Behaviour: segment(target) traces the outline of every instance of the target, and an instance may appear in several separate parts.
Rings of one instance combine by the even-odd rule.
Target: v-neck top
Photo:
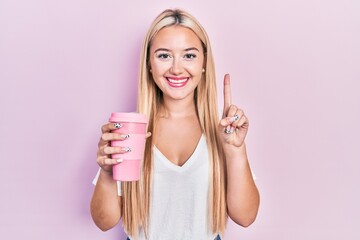
[[[205,136],[202,135],[194,151],[187,161],[181,166],[176,165],[166,158],[162,152],[154,146],[153,149],[153,157],[154,161],[153,170],[153,176],[151,189],[151,193],[149,227],[149,240],[169,240],[167,239],[177,240],[190,239],[213,240],[218,234],[212,234],[208,224],[209,217],[208,212],[209,174],[209,156]],[[140,231],[140,240],[145,239],[144,232]]]

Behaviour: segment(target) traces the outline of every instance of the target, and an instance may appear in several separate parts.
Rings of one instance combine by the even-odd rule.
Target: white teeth
[[[177,84],[186,82],[188,79],[189,78],[180,79],[182,80],[177,80],[169,78],[166,78],[172,83],[173,83]]]

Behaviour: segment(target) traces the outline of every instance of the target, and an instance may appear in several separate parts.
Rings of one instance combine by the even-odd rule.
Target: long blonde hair
[[[138,112],[145,114],[149,117],[148,132],[154,132],[155,118],[159,107],[162,103],[162,93],[155,83],[150,72],[149,65],[149,51],[152,40],[157,33],[163,28],[175,25],[179,25],[190,29],[198,36],[202,43],[204,50],[205,63],[204,67],[206,70],[195,91],[194,100],[201,128],[206,137],[209,152],[210,168],[209,215],[209,227],[215,233],[223,233],[225,229],[227,217],[226,198],[226,175],[224,157],[221,143],[219,138],[218,129],[219,119],[214,63],[209,40],[205,31],[198,21],[192,16],[186,12],[178,9],[167,9],[158,16],[153,22],[144,40],[141,52],[140,65],[138,99]],[[146,143],[141,179],[136,182],[124,182],[122,185],[123,205],[123,225],[127,233],[132,236],[137,237],[140,227],[147,233],[150,203],[150,192],[153,161],[152,148],[153,145],[152,138],[148,138]]]

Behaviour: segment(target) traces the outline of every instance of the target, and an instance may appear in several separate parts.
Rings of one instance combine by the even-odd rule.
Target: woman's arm
[[[227,197],[226,195],[229,216],[238,224],[246,227],[253,223],[257,215],[260,200],[259,193],[253,179],[248,160],[246,151],[245,140],[249,126],[249,122],[243,111],[231,103],[230,75],[226,74],[224,78],[224,105],[223,118],[220,122],[219,127],[219,131],[223,141],[223,148],[225,156],[227,172]]]
[[[91,201],[90,208],[92,217],[95,223],[102,231],[106,231],[114,227],[119,221],[121,217],[122,200],[117,191],[117,183],[113,179],[111,173],[106,172],[101,170]]]
[[[244,144],[235,151],[230,149],[225,146],[226,163],[227,167],[227,199],[228,213],[232,220],[238,224],[242,226],[247,227],[255,221],[257,214],[259,206],[260,199],[258,190],[256,186],[252,175],[247,157],[246,148],[245,144]]]
[[[114,164],[118,164],[120,160],[111,158],[111,155],[115,153],[124,153],[124,150],[120,147],[111,147],[111,141],[116,140],[125,140],[127,137],[123,134],[112,133],[112,131],[121,127],[121,124],[108,123],[102,126],[102,134],[98,145],[97,158],[97,163],[101,168],[91,201],[90,208],[92,217],[95,223],[101,230],[105,231],[110,229],[118,223],[121,217],[122,202],[121,197],[118,196],[117,186],[117,182],[113,180],[112,173],[112,168]]]

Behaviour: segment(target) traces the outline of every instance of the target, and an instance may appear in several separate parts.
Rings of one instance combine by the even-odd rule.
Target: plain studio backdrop
[[[256,222],[248,228],[243,228],[230,221],[224,239],[265,240],[353,240],[360,239],[360,195],[359,191],[360,173],[360,106],[360,2],[347,0],[322,0],[182,1],[65,0],[61,1],[39,0],[0,0],[0,100],[1,106],[0,129],[1,138],[0,199],[0,239],[53,239],[122,240],[125,236],[120,225],[104,233],[93,224],[89,211],[89,204],[93,189],[91,182],[98,168],[95,159],[101,125],[107,122],[109,114],[114,111],[135,111],[136,103],[139,56],[142,40],[152,20],[164,9],[178,7],[189,11],[202,23],[210,37],[215,57],[220,109],[222,110],[222,81],[225,73],[231,73],[233,102],[243,109],[251,121],[247,140],[248,154],[261,195],[261,207]]]

